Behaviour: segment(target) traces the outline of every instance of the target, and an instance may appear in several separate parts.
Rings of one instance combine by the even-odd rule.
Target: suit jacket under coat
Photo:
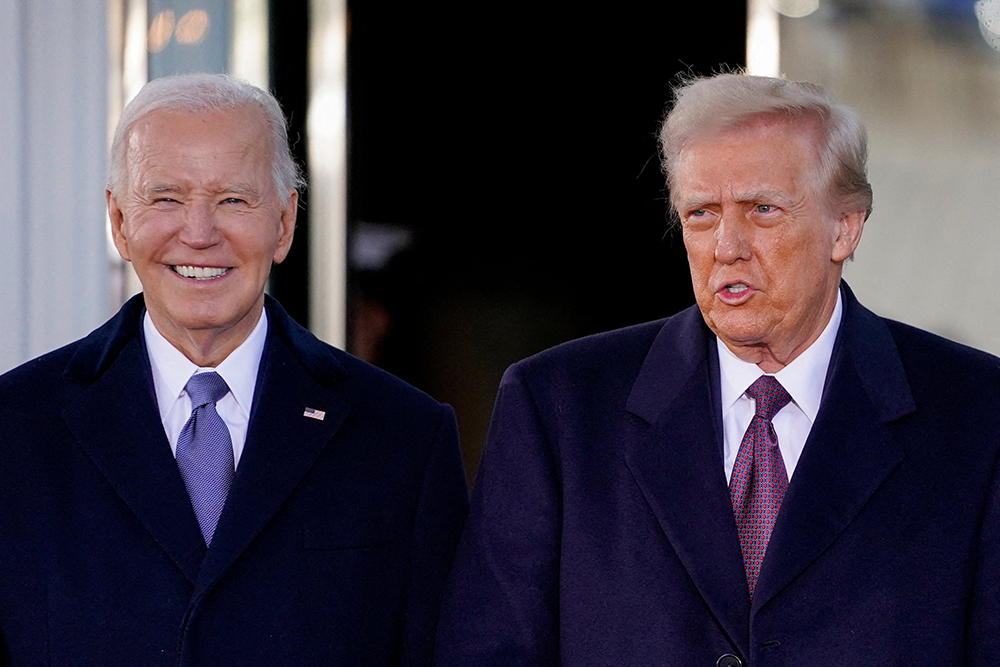
[[[986,665],[1000,656],[1000,359],[870,313],[843,287],[845,313],[830,365],[822,404],[780,510],[751,605],[723,464],[717,352],[713,338],[695,307],[668,319],[567,343],[513,366],[503,379],[469,517],[443,605],[435,663],[441,665],[622,665],[711,666],[726,653],[751,666]]]
[[[429,662],[441,593],[466,510],[467,498],[453,412],[393,377],[324,344],[293,322],[276,302],[268,300],[269,324],[243,456],[211,545],[207,550],[160,421],[140,324],[142,296],[131,300],[112,320],[82,340],[23,365],[0,378],[0,620],[6,657],[10,665],[421,665]],[[306,407],[326,412],[323,421],[303,416]]]

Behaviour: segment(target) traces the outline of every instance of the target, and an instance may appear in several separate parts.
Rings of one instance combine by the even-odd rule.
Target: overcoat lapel
[[[837,340],[820,409],[783,501],[763,562],[753,606],[754,612],[798,576],[825,551],[851,522],[903,457],[903,448],[890,437],[889,423],[913,411],[915,406],[894,341],[882,320],[862,307],[844,284],[844,318]]]
[[[323,345],[293,322],[275,302],[268,300],[270,323],[267,343],[261,363],[246,443],[231,490],[197,580],[195,596],[199,596],[210,588],[229,568],[257,536],[290,496],[342,423],[349,411],[349,405],[328,388],[338,376],[346,373]],[[323,420],[304,416],[306,408],[324,412]]]
[[[83,341],[64,374],[67,378],[80,386],[78,398],[64,409],[62,417],[90,458],[157,543],[191,582],[196,580],[205,547],[192,507],[159,419],[148,361],[139,333],[142,299],[141,295],[132,299],[114,318]]]
[[[745,571],[721,456],[719,416],[715,408],[709,342],[698,309],[690,309],[668,320],[652,345],[628,401],[627,409],[651,424],[647,437],[626,445],[625,461],[673,548],[730,641],[744,653],[748,653],[748,626],[750,607]]]

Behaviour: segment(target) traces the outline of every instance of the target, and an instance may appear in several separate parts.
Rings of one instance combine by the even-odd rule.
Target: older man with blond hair
[[[275,98],[264,91],[220,75],[197,74],[153,80],[124,110],[111,150],[107,197],[114,245],[135,270],[144,288],[114,318],[82,340],[23,365],[0,378],[0,622],[3,664],[128,666],[311,665],[428,665],[441,594],[466,509],[466,491],[453,412],[426,395],[316,339],[264,293],[271,266],[286,257],[293,238],[301,179],[289,152],[284,118]]]
[[[841,278],[844,264],[857,249],[873,198],[866,174],[866,135],[859,116],[814,84],[724,73],[682,84],[661,131],[663,164],[688,258],[697,306],[664,320],[567,343],[512,366],[502,383],[469,517],[444,602],[436,656],[438,665],[545,665],[796,666],[990,664],[1000,651],[1000,359],[866,311]],[[920,275],[913,275],[914,299],[919,299]]]

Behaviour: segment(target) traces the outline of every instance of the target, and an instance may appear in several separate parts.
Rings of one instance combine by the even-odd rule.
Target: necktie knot
[[[746,390],[746,394],[755,400],[755,415],[767,421],[771,421],[777,413],[791,401],[791,397],[788,393],[773,376],[764,375],[759,378]]]
[[[211,403],[216,403],[229,392],[229,387],[223,378],[217,372],[207,372],[194,374],[186,384],[185,389],[189,396],[192,404],[192,409],[198,408]]]

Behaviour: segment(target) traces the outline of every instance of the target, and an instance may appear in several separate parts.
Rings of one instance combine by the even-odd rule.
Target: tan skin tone
[[[297,191],[277,193],[271,171],[270,135],[262,111],[249,107],[210,113],[154,112],[139,120],[129,135],[127,154],[128,181],[119,193],[106,192],[114,242],[122,258],[131,262],[143,286],[146,309],[158,331],[196,365],[203,367],[215,367],[248,337],[262,314],[266,282],[273,262],[281,263],[291,246],[297,210]]]
[[[866,215],[865,211],[850,210],[832,201],[818,175],[818,133],[811,121],[763,117],[734,130],[696,140],[682,151],[678,164],[674,203],[679,215],[697,303],[708,326],[736,356],[772,374],[784,368],[819,337],[834,311],[844,261],[854,252],[860,240]]]

